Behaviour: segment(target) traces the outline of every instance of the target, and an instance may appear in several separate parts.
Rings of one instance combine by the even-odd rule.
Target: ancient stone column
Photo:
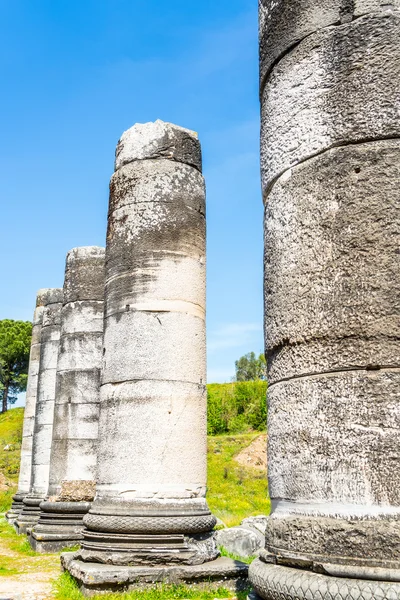
[[[115,169],[111,182],[106,254],[104,347],[99,434],[98,479],[95,502],[84,519],[86,527],[79,558],[65,564],[84,589],[93,591],[96,584],[103,587],[134,584],[143,578],[167,579],[174,564],[183,578],[213,578],[222,573],[235,576],[241,568],[230,561],[204,566],[218,556],[212,530],[216,521],[206,503],[206,397],[205,294],[205,191],[201,168],[201,149],[196,133],[159,121],[133,127],[124,133],[117,146]]]
[[[36,299],[36,306],[33,318],[32,337],[29,361],[28,377],[24,415],[19,477],[18,486],[18,492],[14,495],[12,505],[6,516],[9,522],[13,523],[23,509],[23,499],[30,492],[31,482],[32,447],[36,405],[40,356],[40,350],[42,319],[44,306],[47,302],[47,294],[52,290],[42,289],[38,293]]]
[[[104,268],[105,251],[103,247],[76,247],[68,253],[66,263],[63,305],[61,315],[61,333],[56,376],[56,392],[50,465],[48,497],[40,506],[41,511],[38,523],[32,530],[30,541],[35,551],[50,552],[75,545],[82,539],[83,517],[89,509],[95,493],[101,368],[103,341]]]
[[[39,505],[47,493],[49,477],[49,467],[53,422],[57,360],[59,347],[60,331],[60,323],[63,289],[55,289],[47,290],[43,312],[42,320],[38,384],[32,452],[31,491],[24,499],[24,507],[15,524],[18,533],[24,533],[38,521],[40,509]]]
[[[265,208],[265,331],[269,378],[268,403],[268,472],[273,511],[267,527],[266,550],[250,567],[250,579],[262,598],[400,598],[400,313],[400,112],[400,3],[375,0],[317,0],[261,0],[260,5],[260,36],[262,125],[261,144],[262,184]]]

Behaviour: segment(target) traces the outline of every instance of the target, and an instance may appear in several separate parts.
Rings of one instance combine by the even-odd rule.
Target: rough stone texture
[[[283,553],[287,551],[303,552],[305,557],[331,555],[357,559],[374,560],[378,566],[382,561],[400,560],[400,494],[396,482],[399,475],[399,407],[400,369],[396,371],[356,371],[299,378],[273,385],[269,390],[269,482],[271,498],[277,499],[267,529],[267,548]]]
[[[400,17],[397,12],[383,15],[364,16],[348,24],[321,30],[305,39],[276,65],[266,83],[262,97],[262,137],[261,150],[262,182],[264,197],[275,179],[292,166],[334,146],[390,137],[400,137],[399,105],[400,87]]]
[[[193,166],[200,171],[202,170],[201,147],[196,133],[176,125],[157,120],[153,123],[140,124],[138,123],[123,133],[118,143],[116,150],[115,171],[127,164],[134,161],[158,158],[164,158]]]
[[[220,548],[224,548],[231,554],[242,557],[250,557],[256,555],[261,548],[265,546],[265,536],[258,531],[250,527],[242,526],[238,526],[217,531],[215,535],[218,547]]]
[[[96,485],[94,480],[79,480],[75,481],[71,480],[72,481],[62,481],[60,491],[56,499],[60,502],[92,502],[95,496]]]
[[[400,583],[332,577],[299,569],[263,563],[261,559],[256,559],[249,567],[249,577],[257,593],[267,600],[307,600],[314,599],[347,600],[370,600],[374,599],[385,600],[395,600],[400,597]]]
[[[33,437],[31,481],[31,491],[24,499],[24,507],[16,523],[16,528],[19,533],[25,533],[27,528],[36,523],[39,517],[39,505],[47,492],[49,477],[49,468],[54,408],[57,359],[59,350],[61,310],[63,297],[63,289],[46,290],[43,307],[40,353],[40,360],[34,430]]]
[[[206,503],[205,276],[205,198],[204,181],[201,174],[200,145],[196,135],[179,127],[159,122],[135,126],[123,135],[117,147],[116,171],[111,179],[106,258],[105,310],[104,346],[99,431],[98,478],[96,498],[84,522],[86,526],[81,555],[84,561],[111,563],[118,565],[197,564],[215,559],[218,553],[212,531],[216,521]]]
[[[107,565],[81,562],[79,553],[66,553],[61,555],[61,564],[63,569],[69,571],[79,584],[80,591],[86,596],[91,596],[108,591],[119,592],[145,588],[159,582],[176,584],[183,583],[201,586],[205,584],[208,590],[210,586],[223,587],[242,590],[247,584],[248,565],[224,557],[214,561],[195,566],[175,565],[167,569],[163,566],[155,567],[146,567],[138,566],[132,567]]]
[[[400,86],[400,3],[375,0],[292,0],[260,0],[260,45],[262,117],[261,150],[262,183],[265,206],[265,333],[268,370],[268,472],[272,511],[266,527],[266,551],[251,565],[250,580],[262,598],[398,598],[400,588],[383,581],[396,579],[400,569],[400,496],[395,483],[399,477],[400,437],[400,347],[399,222],[400,130],[399,108]]]
[[[104,271],[105,249],[91,246],[75,248],[67,254],[64,285],[64,302],[61,314],[61,336],[57,367],[56,388],[48,496],[58,500],[57,514],[51,519],[53,512],[48,510],[45,502],[41,507],[45,513],[31,533],[31,540],[39,552],[41,547],[48,552],[51,543],[51,549],[56,550],[64,547],[70,531],[74,542],[79,531],[83,527],[81,510],[78,516],[66,510],[62,519],[57,515],[63,512],[63,504],[71,502],[86,502],[94,498],[98,437],[100,374],[102,357],[104,290]],[[53,537],[57,534],[61,536],[59,548]],[[40,537],[40,549],[37,541],[37,533]]]
[[[36,298],[36,306],[33,319],[32,336],[29,361],[28,378],[24,416],[22,442],[21,451],[20,470],[17,493],[13,499],[14,501],[10,510],[6,516],[9,521],[13,523],[23,508],[23,498],[30,492],[31,486],[32,455],[33,437],[37,396],[40,356],[41,330],[44,306],[47,302],[47,295],[52,291],[45,289],[40,289]]]
[[[265,252],[266,340],[270,383],[295,376],[328,371],[399,366],[400,306],[399,250],[400,244],[400,188],[400,140],[388,140],[332,149],[295,167],[277,181],[268,197],[265,218]]]
[[[400,10],[400,0],[329,0],[290,0],[259,0],[260,29],[260,75],[261,87],[265,82],[266,77],[276,61],[280,59],[288,51],[306,37],[325,27],[334,26],[349,22],[356,18],[369,13],[382,12],[387,13]]]

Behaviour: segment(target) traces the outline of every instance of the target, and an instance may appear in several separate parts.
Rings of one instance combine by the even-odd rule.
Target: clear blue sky
[[[0,58],[2,85],[0,100],[1,140],[0,147],[1,193],[2,199],[0,217],[1,271],[0,318],[31,319],[37,288],[62,286],[65,255],[73,246],[105,244],[109,178],[112,173],[115,147],[121,133],[135,123],[163,119],[198,131],[202,145],[207,190],[208,256],[208,381],[229,381],[234,374],[234,360],[248,351],[262,352],[262,209],[259,176],[259,122],[257,36],[257,0],[101,0],[0,0]]]

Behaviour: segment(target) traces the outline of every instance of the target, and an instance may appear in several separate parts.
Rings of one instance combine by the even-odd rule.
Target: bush
[[[216,435],[226,433],[242,433],[253,430],[256,431],[263,431],[266,427],[266,402],[267,382],[259,380],[254,381],[246,381],[227,384],[209,384],[207,387],[208,394],[207,427],[208,435]]]

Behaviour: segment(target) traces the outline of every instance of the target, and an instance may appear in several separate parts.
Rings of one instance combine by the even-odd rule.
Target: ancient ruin
[[[32,337],[29,361],[28,380],[26,394],[20,464],[20,469],[17,492],[14,496],[11,508],[6,515],[6,517],[10,523],[14,522],[24,508],[23,499],[29,494],[31,487],[32,451],[36,406],[40,357],[40,350],[42,319],[44,307],[47,303],[47,297],[50,290],[42,289],[37,293],[36,302],[36,306],[33,318]]]
[[[49,478],[49,467],[53,422],[57,360],[59,348],[61,310],[64,290],[56,288],[47,290],[43,298],[43,309],[41,333],[40,354],[37,394],[32,450],[31,481],[29,494],[23,498],[24,507],[15,523],[17,533],[24,533],[38,521],[40,510],[39,505],[47,494]]]
[[[162,580],[208,580],[235,579],[246,574],[247,566],[219,557],[212,531],[216,522],[206,503],[206,421],[205,254],[205,190],[201,167],[201,149],[196,133],[158,120],[144,125],[137,124],[123,134],[117,146],[115,172],[111,180],[106,256],[104,349],[100,411],[97,488],[95,501],[85,519],[84,538],[78,555],[62,555],[63,564],[79,582],[84,592],[132,586]]]
[[[265,204],[265,333],[268,362],[268,471],[273,510],[266,529],[266,549],[250,568],[250,579],[258,594],[265,599],[339,598],[400,598],[400,453],[399,292],[400,122],[398,114],[400,93],[400,6],[398,2],[363,1],[264,0],[260,1],[260,40],[262,119],[261,150],[263,196]]]
[[[100,375],[103,341],[104,269],[105,248],[89,246],[72,249],[67,255],[65,272],[63,304],[61,315],[61,333],[56,376],[56,391],[50,465],[48,497],[40,506],[41,511],[38,523],[32,530],[30,541],[35,551],[50,552],[75,545],[82,539],[83,517],[89,509],[95,492],[98,432]]]

